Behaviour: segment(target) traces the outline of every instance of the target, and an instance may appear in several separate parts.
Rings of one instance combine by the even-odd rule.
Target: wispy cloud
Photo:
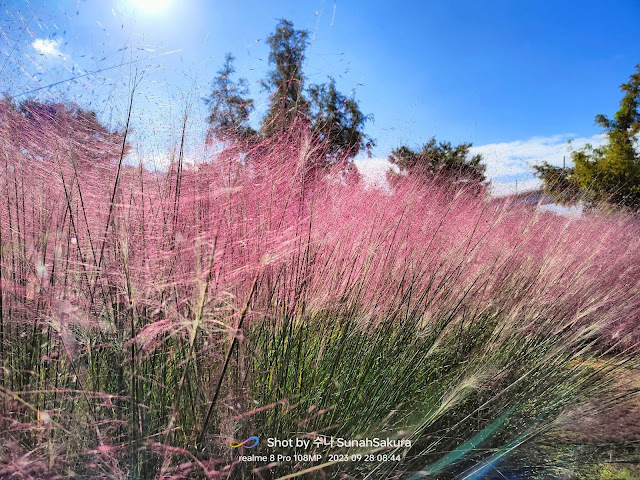
[[[576,137],[570,134],[563,134],[544,137],[535,137],[525,140],[497,143],[475,146],[471,150],[471,154],[481,154],[487,167],[487,178],[492,181],[492,194],[497,195],[504,195],[520,191],[530,190],[539,187],[540,183],[533,175],[532,165],[539,164],[545,161],[553,165],[562,166],[565,156],[567,165],[571,165],[570,154],[571,150],[577,150],[588,144],[595,146],[603,145],[605,139],[603,135],[596,135],[589,137]],[[356,165],[366,181],[371,184],[386,185],[385,171],[392,166],[385,158],[355,160]]]
[[[571,149],[579,149],[588,144],[595,146],[601,145],[605,138],[601,135],[596,135],[589,137],[583,137],[573,138],[576,136],[569,134],[546,137],[535,137],[525,140],[489,144],[472,147],[472,154],[481,153],[487,166],[487,176],[492,179],[509,176],[513,176],[531,172],[531,165],[546,162],[558,166],[562,166],[564,156],[569,164]],[[568,140],[572,140],[570,145]]]
[[[589,137],[579,137],[569,134],[563,134],[544,137],[535,137],[525,140],[489,144],[472,147],[472,152],[481,154],[487,166],[487,177],[492,180],[492,194],[497,195],[503,195],[534,189],[540,187],[540,182],[533,174],[532,166],[546,162],[553,165],[562,166],[564,158],[567,165],[571,165],[571,151],[579,149],[590,143],[595,147],[604,144],[605,136],[600,134]]]
[[[36,38],[32,44],[33,48],[40,54],[49,57],[58,57],[63,59],[67,59],[69,57],[61,51],[60,48],[62,41],[61,39],[44,39]]]
[[[495,196],[501,196],[508,195],[520,192],[535,190],[541,187],[541,182],[538,178],[527,172],[528,176],[523,179],[516,179],[509,181],[499,181],[493,180],[491,184],[491,194]]]

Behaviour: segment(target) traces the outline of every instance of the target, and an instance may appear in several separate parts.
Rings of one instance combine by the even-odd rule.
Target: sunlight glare
[[[140,10],[146,12],[158,12],[164,10],[169,5],[169,0],[131,0],[131,3]]]

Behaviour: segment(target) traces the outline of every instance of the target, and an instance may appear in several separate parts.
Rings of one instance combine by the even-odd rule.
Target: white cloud
[[[39,53],[46,56],[53,57],[59,57],[63,59],[67,59],[69,57],[61,52],[60,47],[62,40],[60,39],[42,39],[36,38],[32,44],[33,48]]]
[[[497,143],[475,146],[471,148],[471,154],[481,154],[487,167],[486,173],[488,179],[492,181],[492,194],[497,195],[503,195],[535,189],[540,186],[539,180],[533,176],[532,165],[539,164],[545,161],[553,165],[562,166],[565,156],[567,165],[571,165],[570,156],[571,150],[577,150],[589,144],[595,147],[603,144],[605,139],[604,135],[596,135],[589,137],[577,137],[567,134],[544,137],[535,137],[525,140]],[[356,165],[366,182],[386,186],[385,172],[391,165],[385,158],[355,160]]]
[[[384,158],[367,158],[363,159],[359,159],[354,162],[359,172],[362,176],[364,181],[368,184],[382,188],[387,188],[386,173],[390,168],[392,168],[397,171],[397,166],[393,165]]]
[[[563,162],[563,157],[567,158],[567,164],[570,164],[570,155],[571,149],[578,149],[584,147],[587,143],[597,147],[605,141],[603,135],[596,135],[589,137],[574,138],[568,134],[545,137],[533,137],[527,140],[489,144],[472,147],[471,152],[482,154],[484,160],[487,165],[487,176],[492,179],[523,174],[531,172],[531,165],[547,162],[560,167]],[[567,142],[572,139],[571,145]]]
[[[542,185],[539,179],[535,177],[532,178],[527,178],[522,180],[501,182],[497,181],[492,181],[491,186],[491,194],[495,196],[501,196],[538,189]]]
[[[545,162],[557,166],[562,166],[564,157],[567,165],[571,165],[571,151],[579,149],[590,143],[594,147],[602,145],[605,140],[605,136],[600,134],[589,137],[575,137],[570,134],[564,134],[545,137],[535,137],[525,140],[489,144],[472,147],[471,152],[482,154],[484,161],[487,165],[487,177],[492,180],[492,194],[499,196],[539,188],[540,182],[533,174],[532,166]]]
[[[540,209],[552,212],[561,215],[574,218],[582,216],[583,208],[581,204],[574,206],[566,206],[555,204],[547,204],[542,206],[541,204]]]

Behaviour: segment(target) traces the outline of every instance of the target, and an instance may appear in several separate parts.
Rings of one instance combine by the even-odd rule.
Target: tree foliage
[[[420,151],[416,151],[406,146],[402,146],[393,150],[388,159],[391,163],[399,168],[400,173],[389,170],[387,174],[389,181],[393,184],[405,175],[416,177],[431,178],[438,177],[460,186],[468,186],[479,192],[484,190],[486,178],[485,173],[486,165],[482,163],[482,156],[478,154],[474,155],[470,154],[471,143],[461,143],[454,147],[450,142],[437,142],[435,138],[431,138]]]
[[[545,161],[543,164],[533,166],[537,176],[542,180],[544,192],[558,203],[565,204],[574,204],[579,197],[579,189],[575,183],[571,181],[570,176],[572,169],[567,167],[559,167],[552,165]]]
[[[595,117],[595,123],[602,127],[608,143],[596,149],[589,145],[572,153],[573,167],[559,170],[546,162],[535,167],[538,176],[542,179],[545,190],[561,200],[573,202],[580,198],[588,205],[594,205],[602,202],[631,208],[635,210],[640,209],[640,153],[638,149],[638,135],[640,131],[640,63],[627,83],[622,84],[620,88],[623,94],[619,109],[612,119],[600,114]]]
[[[246,139],[254,136],[256,132],[249,124],[249,116],[254,108],[254,101],[248,97],[249,92],[246,79],[241,78],[234,82],[231,78],[235,72],[233,55],[228,53],[225,58],[225,62],[218,72],[212,84],[213,90],[209,97],[205,99],[205,103],[210,106],[210,114],[208,118],[209,126],[208,136],[210,140],[214,137],[220,140],[225,140],[231,138],[237,138]]]
[[[0,100],[0,123],[4,123],[14,133],[7,139],[29,157],[35,160],[42,159],[50,155],[52,151],[62,148],[66,152],[65,159],[72,159],[77,165],[91,168],[97,166],[107,166],[122,154],[122,134],[116,130],[109,128],[99,120],[96,112],[72,103],[43,101],[36,99],[30,99],[20,102],[15,102],[8,96]],[[124,153],[129,149],[127,144]]]
[[[295,29],[293,23],[282,18],[276,26],[276,30],[266,40],[270,48],[269,59],[270,70],[267,77],[262,83],[264,88],[270,92],[270,107],[262,122],[262,130],[265,135],[270,135],[284,131],[300,116],[307,116],[309,109],[309,104],[304,95],[304,81],[303,64],[305,60],[305,52],[308,45],[308,31]]]
[[[309,90],[310,101],[312,108],[310,116],[312,122],[314,135],[327,144],[327,156],[333,160],[341,160],[355,157],[363,149],[369,151],[376,143],[364,133],[364,125],[371,119],[371,115],[365,115],[361,112],[357,103],[353,98],[347,98],[336,89],[335,80],[331,77],[328,82],[324,84],[311,86]]]
[[[269,107],[261,122],[260,132],[256,132],[248,125],[248,115],[253,108],[254,102],[247,97],[248,91],[245,80],[241,79],[234,83],[229,78],[234,73],[232,56],[228,54],[224,65],[213,83],[213,94],[206,100],[210,107],[210,136],[225,140],[253,138],[264,140],[290,133],[291,129],[302,129],[304,134],[308,134],[314,146],[312,163],[320,169],[351,159],[364,149],[369,151],[376,142],[365,134],[365,124],[373,118],[361,112],[358,103],[352,96],[348,97],[338,91],[334,79],[329,78],[327,83],[305,86],[304,65],[309,38],[308,31],[296,29],[291,21],[280,19],[275,30],[267,39],[270,51],[268,59],[270,69],[261,84],[269,93]]]

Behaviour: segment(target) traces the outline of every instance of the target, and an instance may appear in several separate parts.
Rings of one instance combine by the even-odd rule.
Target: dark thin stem
[[[215,406],[220,393],[221,387],[234,349],[238,342],[238,336],[235,335],[227,353],[223,367],[219,377],[217,385],[206,416],[202,426],[202,429],[197,444],[202,444],[207,428]],[[256,276],[249,294],[241,313],[239,322],[236,330],[239,331],[242,327],[245,318],[251,301],[257,287],[258,277]]]

